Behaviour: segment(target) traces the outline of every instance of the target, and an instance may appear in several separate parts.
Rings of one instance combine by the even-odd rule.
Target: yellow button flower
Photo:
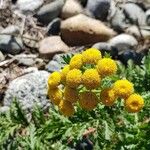
[[[102,103],[107,106],[112,106],[115,102],[116,98],[117,100],[117,95],[116,97],[114,90],[111,88],[107,88],[103,90],[102,90],[100,94],[100,98]]]
[[[117,70],[117,66],[114,60],[113,60],[109,58],[104,58],[100,60],[99,59],[97,66],[98,73],[103,77],[115,74]]]
[[[83,63],[82,62],[82,54],[75,54],[71,59],[70,64],[69,62],[70,69],[80,69],[81,68]]]
[[[82,59],[84,64],[97,64],[98,61],[102,58],[101,53],[98,49],[94,48],[89,48],[91,49],[88,49],[82,53]]]
[[[75,89],[69,88],[71,87],[66,86],[64,90],[64,99],[72,103],[75,103],[78,99],[78,91]]]
[[[54,89],[50,89],[48,90],[48,94],[49,98],[53,104],[58,105],[59,105],[60,102],[62,98],[62,91],[58,88]]]
[[[101,81],[100,77],[96,69],[87,69],[82,76],[82,84],[88,89],[92,89],[96,88],[100,85],[100,81]]]
[[[89,111],[93,110],[97,105],[98,103],[98,98],[95,93],[89,92],[84,92],[80,94],[80,95],[79,103],[81,107],[82,108]]]
[[[61,76],[59,72],[54,72],[49,76],[48,80],[48,84],[50,89],[54,89],[58,87],[57,86],[60,84],[61,78]]]
[[[127,80],[119,80],[114,83],[114,87],[113,87],[115,92],[117,96],[122,98],[126,98],[131,95],[134,91],[134,88],[132,83]]]
[[[70,70],[70,69],[69,65],[68,65],[64,66],[64,67],[61,71],[61,80],[64,84],[66,81],[66,77],[68,73]]]
[[[80,70],[76,69],[72,69],[74,70],[70,70],[67,75],[66,79],[66,83],[69,87],[73,88],[77,88],[81,83],[81,78],[82,74]]]
[[[72,116],[75,112],[75,110],[71,102],[63,100],[62,99],[59,105],[59,110],[63,115],[68,117]]]
[[[133,94],[129,96],[130,97],[126,99],[125,102],[125,107],[128,112],[133,113],[139,112],[143,107],[144,105],[144,101],[142,97],[140,95],[136,94]]]

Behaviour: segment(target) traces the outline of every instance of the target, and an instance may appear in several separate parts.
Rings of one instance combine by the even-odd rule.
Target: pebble
[[[64,21],[62,21],[61,26],[61,36],[64,41],[68,44],[74,46],[79,46],[89,44],[94,44],[94,43],[106,41],[112,37],[116,34],[113,30],[108,27],[103,23],[100,21],[89,17],[82,14],[80,14],[73,17],[69,18]]]
[[[80,3],[76,0],[66,0],[66,2],[64,6],[63,7],[61,16],[63,16],[61,17],[65,19],[73,16],[74,16],[83,12],[83,9]]]
[[[40,55],[43,57],[47,58],[51,58],[57,53],[62,53],[67,52],[69,51],[69,47],[61,40],[60,36],[50,36],[52,37],[48,37],[44,39],[40,42],[39,51]]]
[[[40,22],[46,25],[48,24],[54,19],[58,17],[61,11],[64,4],[64,0],[56,0],[52,2],[51,2],[48,4],[47,4],[40,8],[36,15],[34,15]]]
[[[150,27],[150,10],[149,8],[146,12],[146,19],[147,25],[149,25]]]
[[[110,7],[111,0],[93,0],[95,1],[91,0],[88,0],[86,8],[88,9],[86,10],[88,10],[98,19],[103,20],[101,21],[106,21],[109,11]]]
[[[22,109],[25,110],[32,111],[34,106],[38,104],[39,107],[44,108],[48,108],[50,105],[49,101],[47,98],[47,80],[49,73],[45,71],[37,71],[33,72],[17,78],[11,82],[10,83],[7,90],[6,89],[3,105],[4,103],[4,106],[10,107],[14,99],[14,98],[19,102]]]
[[[53,60],[51,61],[47,64],[45,69],[49,72],[60,71],[61,69],[61,64],[56,61]]]
[[[22,39],[18,37],[14,37],[10,35],[0,35],[0,50],[5,53],[13,54],[14,55],[20,53],[23,49],[23,44]]]
[[[36,10],[44,3],[44,0],[17,0],[16,7],[20,9],[18,10],[20,10],[24,13],[34,12]]]
[[[132,36],[127,34],[121,34],[111,39],[109,42],[112,46],[118,49],[118,51],[124,51],[128,49],[136,47],[138,44],[137,40]]]
[[[137,5],[133,3],[128,3],[124,5],[123,6],[124,12],[129,20],[130,20],[131,23],[136,24],[138,20],[138,24],[141,25],[145,25],[146,23],[146,16],[144,11]]]
[[[11,25],[1,31],[1,33],[6,34],[19,34],[20,32],[19,27],[15,25]]]
[[[60,31],[61,19],[59,18],[55,18],[57,19],[52,20],[47,27],[47,34],[50,35],[58,35]]]
[[[0,62],[5,60],[5,58],[2,52],[0,50]]]
[[[10,108],[7,106],[2,106],[4,107],[0,107],[0,114],[3,114],[9,111]]]

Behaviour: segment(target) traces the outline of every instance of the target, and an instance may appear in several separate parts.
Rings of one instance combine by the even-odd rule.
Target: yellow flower
[[[70,70],[70,69],[69,65],[68,65],[64,66],[64,67],[61,71],[61,80],[64,84],[66,81],[66,77],[68,73]]]
[[[75,110],[71,102],[65,100],[61,100],[60,104],[59,105],[59,110],[64,116],[68,116],[68,117],[72,116],[75,112]]]
[[[58,105],[59,105],[59,104],[62,99],[62,94],[61,90],[58,89],[60,88],[55,88],[57,89],[49,89],[48,92],[49,99],[51,100],[53,104]]]
[[[138,112],[142,109],[144,105],[144,101],[142,97],[140,95],[136,94],[133,94],[129,96],[125,101],[125,107],[127,111],[133,113]]]
[[[84,92],[80,94],[80,96],[79,103],[82,108],[89,111],[93,110],[97,105],[98,103],[98,98],[95,93],[89,92]]]
[[[100,85],[100,81],[101,81],[100,77],[96,69],[87,69],[82,76],[82,82],[84,86],[88,89],[92,89],[96,88]]]
[[[61,76],[59,72],[54,72],[49,76],[48,80],[48,84],[50,89],[54,89],[58,87],[57,86],[60,84],[61,78]]]
[[[78,91],[75,89],[69,88],[71,87],[66,86],[64,92],[64,99],[72,103],[75,103],[78,99]]]
[[[126,98],[131,95],[134,91],[134,88],[132,83],[127,80],[119,80],[114,83],[114,87],[113,88],[117,96],[122,98]]]
[[[84,64],[97,64],[97,63],[101,58],[101,56],[102,58],[101,53],[98,49],[94,48],[89,48],[91,49],[88,49],[82,53],[82,59]]]
[[[66,83],[69,87],[73,88],[77,88],[81,83],[81,78],[82,74],[80,70],[76,69],[72,69],[74,70],[70,70],[67,75],[66,79]]]
[[[69,62],[70,69],[80,69],[81,68],[83,63],[82,62],[82,54],[75,54],[71,59],[70,64]]]
[[[101,101],[104,105],[108,106],[112,106],[115,102],[116,98],[117,100],[117,95],[116,97],[114,90],[111,88],[107,88],[103,90],[102,90],[100,94]]]
[[[117,69],[117,65],[116,65],[115,61],[109,58],[104,58],[100,60],[99,59],[97,66],[98,73],[103,77],[111,75],[116,73]]]

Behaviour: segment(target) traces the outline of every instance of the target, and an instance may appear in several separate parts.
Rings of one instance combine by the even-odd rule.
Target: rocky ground
[[[89,47],[93,47],[97,48],[103,52],[105,51],[110,53],[112,57],[121,61],[126,64],[128,59],[133,59],[135,63],[140,64],[142,58],[148,51],[150,47],[150,0],[35,0],[0,0],[0,98],[1,106],[0,111],[2,112],[8,110],[14,98],[18,100],[24,110],[28,111],[32,110],[33,106],[35,103],[44,109],[48,108],[50,104],[46,96],[46,84],[47,76],[52,72],[58,70],[62,67],[62,55],[66,55],[77,52]]]

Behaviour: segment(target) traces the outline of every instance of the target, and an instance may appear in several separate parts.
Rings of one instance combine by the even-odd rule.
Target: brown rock
[[[66,21],[62,21],[61,28],[61,35],[63,40],[68,44],[73,46],[89,44],[93,44],[98,42],[102,42],[106,41],[115,35],[116,33],[111,29],[105,25],[100,21],[86,16],[82,14],[78,14],[80,15],[75,16],[65,20]]]
[[[69,51],[69,47],[63,42],[59,36],[51,36],[53,37],[48,37],[44,39],[40,42],[39,51],[40,55],[43,57],[48,58],[52,58],[55,54],[60,53],[67,52]]]
[[[66,19],[67,18],[74,16],[83,12],[83,9],[80,3],[76,0],[67,0],[64,6],[63,5],[62,14],[62,18]]]

